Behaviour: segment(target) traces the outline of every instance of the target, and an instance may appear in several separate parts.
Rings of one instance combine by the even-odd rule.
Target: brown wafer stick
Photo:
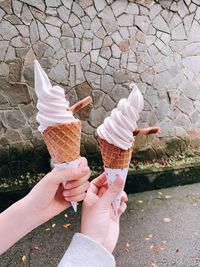
[[[137,130],[133,131],[133,135],[136,136],[147,135],[160,133],[160,128],[158,127],[148,127],[150,128],[146,128],[136,129]]]
[[[79,101],[68,109],[70,110],[68,111],[72,111],[73,114],[77,113],[77,112],[86,106],[92,103],[92,99],[89,95],[88,97],[86,97],[83,99]]]

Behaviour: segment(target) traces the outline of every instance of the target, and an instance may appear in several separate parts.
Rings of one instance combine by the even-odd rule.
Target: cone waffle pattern
[[[99,138],[99,140],[101,151],[103,162],[105,167],[110,168],[115,168],[117,169],[126,168],[129,166],[133,149],[132,147],[127,150],[124,150],[112,144],[109,144],[106,140]]]
[[[43,137],[46,144],[49,152],[54,163],[60,163],[69,162],[74,160],[78,158],[80,154],[80,147],[81,127],[81,123],[78,119],[77,122],[63,124],[59,124],[52,126],[48,127],[43,133]]]

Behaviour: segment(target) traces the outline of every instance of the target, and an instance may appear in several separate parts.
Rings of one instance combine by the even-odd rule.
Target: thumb
[[[102,196],[100,200],[102,205],[105,206],[111,205],[111,204],[118,195],[123,189],[124,185],[124,180],[120,177],[118,176],[116,179],[108,189],[104,195]]]

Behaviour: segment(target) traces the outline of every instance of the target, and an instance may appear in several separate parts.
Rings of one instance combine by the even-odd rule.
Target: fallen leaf
[[[142,200],[138,200],[138,204],[139,202],[140,204],[144,202]]]
[[[67,218],[69,216],[66,214],[64,214],[64,217]]]
[[[126,246],[127,248],[131,246],[130,245],[127,241]]]
[[[171,219],[169,218],[164,218],[163,221],[167,223],[171,222]]]
[[[53,223],[51,227],[54,228],[56,226],[55,222],[54,225]]]
[[[63,227],[67,229],[67,227],[68,229],[70,225],[71,227],[71,224],[64,224]]]
[[[51,229],[50,228],[46,228],[45,231],[50,231]]]
[[[156,266],[158,265],[153,262],[152,261],[150,266],[153,267],[158,267]]]
[[[39,246],[34,246],[35,251],[36,250],[40,250]]]
[[[173,197],[169,195],[165,195],[165,199],[169,199]]]
[[[162,247],[154,247],[152,248],[153,252],[158,253],[159,253],[165,249]]]
[[[159,196],[160,195],[164,194],[162,192],[158,192]]]
[[[24,263],[27,259],[27,256],[25,255],[22,256],[22,260]]]

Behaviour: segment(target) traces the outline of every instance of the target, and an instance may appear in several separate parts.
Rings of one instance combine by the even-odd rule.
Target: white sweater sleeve
[[[73,238],[70,244],[61,261],[58,266],[59,267],[115,267],[115,260],[112,254],[102,246],[92,239],[82,234],[78,233],[76,233]]]

